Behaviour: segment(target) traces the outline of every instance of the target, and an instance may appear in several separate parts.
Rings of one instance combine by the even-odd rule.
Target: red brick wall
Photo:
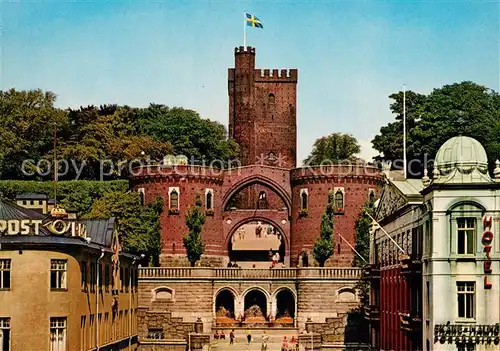
[[[335,167],[322,170],[318,167],[311,169],[296,169],[292,171],[292,236],[291,255],[294,259],[293,263],[296,264],[295,258],[299,256],[302,250],[311,252],[315,242],[319,236],[320,232],[321,217],[326,207],[329,191],[341,186],[345,190],[344,203],[344,213],[335,215],[335,246],[334,259],[327,263],[341,266],[350,265],[354,254],[351,248],[336,234],[340,233],[354,248],[355,244],[355,223],[359,216],[362,206],[368,198],[370,189],[377,189],[382,179],[374,168],[366,171],[362,169],[342,169]],[[309,198],[307,216],[299,217],[301,205],[300,190],[304,188],[308,189]],[[337,250],[340,243],[340,256]]]
[[[229,69],[228,76],[229,102],[229,135],[237,141],[241,150],[240,159],[243,166],[257,163],[286,168],[294,168],[296,164],[296,116],[297,70],[266,70],[255,69],[255,48],[235,48],[235,69]],[[269,152],[274,153],[277,160],[273,161],[268,159]],[[269,94],[273,95],[272,100]]]

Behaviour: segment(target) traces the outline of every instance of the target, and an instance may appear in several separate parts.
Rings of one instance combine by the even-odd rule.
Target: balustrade
[[[361,269],[352,267],[329,267],[299,268],[281,268],[259,269],[231,268],[216,268],[194,267],[145,267],[139,269],[139,277],[142,279],[202,279],[200,278],[222,280],[255,279],[289,280],[298,279],[342,279],[355,280],[360,278],[361,273]]]

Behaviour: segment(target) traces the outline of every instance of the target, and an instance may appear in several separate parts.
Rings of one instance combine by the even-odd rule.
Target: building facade
[[[38,211],[0,200],[0,343],[3,351],[26,350],[72,351],[77,350],[135,350],[137,346],[137,309],[138,293],[136,256],[122,253],[113,218],[108,220],[91,220],[79,221],[76,216],[56,207],[47,213],[47,197],[31,196],[31,199],[18,199],[17,203],[25,201],[41,201],[42,204],[27,202],[28,207],[37,207]]]
[[[307,329],[317,335],[318,351],[322,343],[342,349],[349,340],[360,341],[344,335],[361,335],[347,326],[350,313],[359,306],[356,286],[361,270],[352,267],[355,241],[355,223],[365,202],[377,192],[384,179],[378,169],[364,164],[335,164],[297,168],[296,149],[297,70],[255,69],[256,48],[235,48],[235,67],[228,70],[229,116],[229,136],[240,144],[240,162],[223,169],[187,164],[186,156],[166,157],[163,164],[140,167],[132,171],[131,188],[142,194],[145,204],[161,196],[165,205],[160,217],[162,248],[159,268],[140,268],[139,333],[141,350],[182,350],[197,330],[208,335],[215,330],[228,332],[232,329],[241,334],[248,328],[270,330],[277,335],[296,337]],[[206,218],[202,233],[206,249],[196,267],[190,268],[182,242],[187,230],[185,217],[197,196],[201,197]],[[335,213],[334,254],[320,269],[311,252],[320,233],[321,218],[329,202],[333,204]],[[277,254],[279,263],[270,270],[270,257]]]
[[[232,256],[230,244],[241,226],[251,222],[272,226],[280,236],[282,243],[281,257],[287,266],[307,265],[312,266],[316,264],[312,255],[312,249],[320,230],[320,222],[330,194],[335,197],[335,231],[345,238],[336,237],[335,258],[326,263],[330,266],[351,266],[353,253],[349,245],[354,245],[354,226],[363,205],[372,193],[376,193],[383,180],[378,168],[363,164],[352,164],[313,166],[296,168],[296,100],[298,76],[298,70],[255,69],[255,48],[235,48],[235,68],[229,68],[229,133],[232,138],[239,143],[241,151],[240,163],[235,167],[223,169],[190,165],[180,158],[166,159],[162,166],[151,166],[134,169],[131,184],[132,188],[143,195],[145,202],[153,201],[157,196],[162,197],[166,208],[161,218],[162,238],[162,265],[178,266],[188,264],[182,242],[186,227],[184,218],[188,208],[194,205],[197,194],[202,197],[207,216],[203,230],[206,247],[202,261],[203,265],[225,266]],[[267,262],[267,248],[264,255]]]
[[[499,230],[500,206],[500,169],[498,160],[493,179],[488,173],[488,162],[485,150],[479,142],[469,137],[460,136],[451,139],[442,145],[437,154],[432,177],[425,176],[421,181],[398,179],[387,173],[387,184],[384,189],[376,213],[377,225],[372,240],[370,264],[367,268],[367,277],[371,282],[371,299],[366,314],[371,323],[372,345],[382,350],[416,349],[427,350],[494,350],[499,348],[500,296],[500,247],[496,236]]]

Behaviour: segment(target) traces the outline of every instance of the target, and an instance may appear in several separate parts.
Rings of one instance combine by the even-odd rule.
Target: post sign
[[[492,246],[492,242],[494,237],[492,230],[493,226],[493,218],[490,216],[484,216],[483,219],[483,225],[484,231],[482,237],[483,251],[486,255],[486,259],[483,264],[483,270],[485,275],[484,278],[484,289],[491,289],[492,285],[488,278],[492,271],[491,267],[492,265],[490,254]]]
[[[26,235],[30,234],[39,235],[40,228],[42,225],[42,220],[34,219],[33,220],[27,219],[19,220],[14,219],[10,220],[0,220],[0,234],[5,235]]]

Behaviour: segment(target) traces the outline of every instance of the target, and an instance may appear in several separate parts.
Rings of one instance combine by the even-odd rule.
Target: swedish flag
[[[246,13],[246,20],[247,26],[259,28],[263,28],[263,26],[260,20],[256,17],[250,14]]]

